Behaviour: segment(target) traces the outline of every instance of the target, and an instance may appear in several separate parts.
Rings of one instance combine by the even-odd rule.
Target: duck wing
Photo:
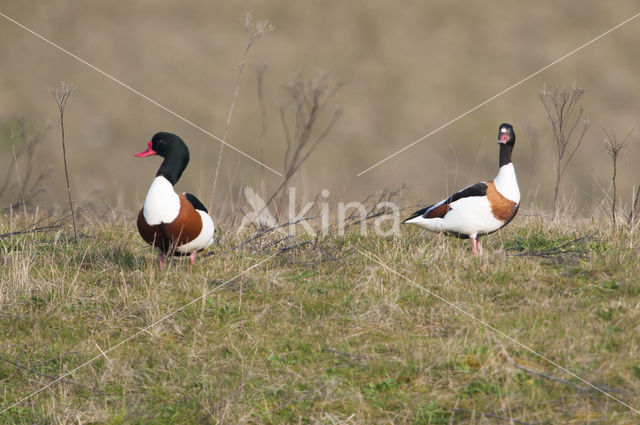
[[[439,202],[416,211],[408,218],[404,222],[420,216],[424,218],[443,218],[450,209],[451,209],[450,204],[460,199],[470,197],[477,197],[486,196],[488,186],[485,182],[481,182],[468,186],[461,190],[453,194],[449,197]]]
[[[188,193],[185,192],[184,194],[186,198],[193,206],[196,210],[199,210],[208,213],[208,211],[204,205],[202,203],[195,195]]]

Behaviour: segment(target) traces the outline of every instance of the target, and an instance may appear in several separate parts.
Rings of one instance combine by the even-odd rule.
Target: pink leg
[[[474,255],[478,255],[477,245],[477,241],[475,237],[471,237],[470,239],[472,248],[472,251]]]
[[[477,247],[478,253],[479,255],[483,255],[483,250],[481,240],[479,237],[477,240]]]
[[[160,253],[159,251],[158,255],[158,259],[161,271],[162,270],[164,270],[164,257],[161,251]]]
[[[190,265],[190,270],[192,273],[194,263],[195,261],[196,253],[195,251],[191,253],[189,257]]]

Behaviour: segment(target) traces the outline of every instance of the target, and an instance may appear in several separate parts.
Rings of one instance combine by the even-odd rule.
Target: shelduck
[[[174,187],[185,169],[189,161],[189,151],[183,140],[175,134],[164,132],[158,132],[149,142],[146,150],[135,154],[139,158],[158,155],[164,159],[149,189],[142,209],[139,213],[137,220],[137,226],[140,234],[145,241],[159,250],[158,259],[161,269],[164,269],[164,255],[168,253],[174,255],[189,255],[191,270],[195,260],[196,253],[210,246],[213,242],[214,224],[205,207],[195,196],[189,193],[176,193]]]
[[[513,127],[509,124],[504,123],[499,126],[498,141],[500,145],[499,164],[498,174],[493,180],[480,182],[465,188],[455,193],[446,199],[415,212],[403,222],[420,226],[434,232],[440,232],[461,238],[470,238],[473,253],[480,256],[483,252],[480,237],[496,231],[508,224],[515,216],[519,207],[520,195],[514,167],[511,161],[511,157],[516,138]]]

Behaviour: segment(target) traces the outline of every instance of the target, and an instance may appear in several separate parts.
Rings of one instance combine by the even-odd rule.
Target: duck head
[[[156,176],[162,176],[166,178],[174,185],[179,179],[182,173],[188,164],[190,157],[188,148],[182,139],[178,136],[174,134],[166,132],[160,132],[155,134],[149,142],[146,150],[133,155],[140,158],[156,155],[163,157],[164,160],[157,172]]]

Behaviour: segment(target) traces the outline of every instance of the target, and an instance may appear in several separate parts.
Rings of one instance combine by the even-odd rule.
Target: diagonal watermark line
[[[598,387],[548,358],[542,354],[523,344],[515,339],[463,309],[423,286],[406,276],[388,266],[370,255],[366,252],[358,249],[358,252],[365,257],[378,264],[387,270],[403,279],[412,286],[426,292],[430,295],[443,302],[457,311],[463,314],[524,349],[571,376],[579,380],[588,386],[594,389],[618,403],[628,408],[637,414],[640,414],[640,411]]]
[[[137,95],[163,110],[193,127],[217,141],[249,159],[262,166],[281,177],[284,176],[279,172],[232,145],[177,113],[135,89],[111,75],[74,54],[36,32],[13,19],[0,11],[0,16],[13,23],[19,27],[75,59]]]
[[[97,360],[98,359],[104,357],[108,359],[106,355],[120,346],[135,338],[141,334],[147,332],[152,328],[183,310],[214,292],[225,286],[239,277],[258,267],[281,253],[281,250],[253,265],[212,289],[206,292],[179,308],[167,314],[163,317],[150,324],[116,344],[105,350],[104,351],[98,347],[100,353],[72,370],[61,375],[51,382],[17,401],[0,411],[0,415],[52,386],[72,374]]]
[[[638,17],[640,13],[638,13],[629,18],[596,37],[554,61],[542,68],[510,86],[488,99],[458,116],[425,135],[416,140],[394,153],[388,156],[357,174],[356,176],[359,177],[401,153],[426,139],[436,133],[487,104],[525,82],[567,58],[577,52],[581,50]]]

